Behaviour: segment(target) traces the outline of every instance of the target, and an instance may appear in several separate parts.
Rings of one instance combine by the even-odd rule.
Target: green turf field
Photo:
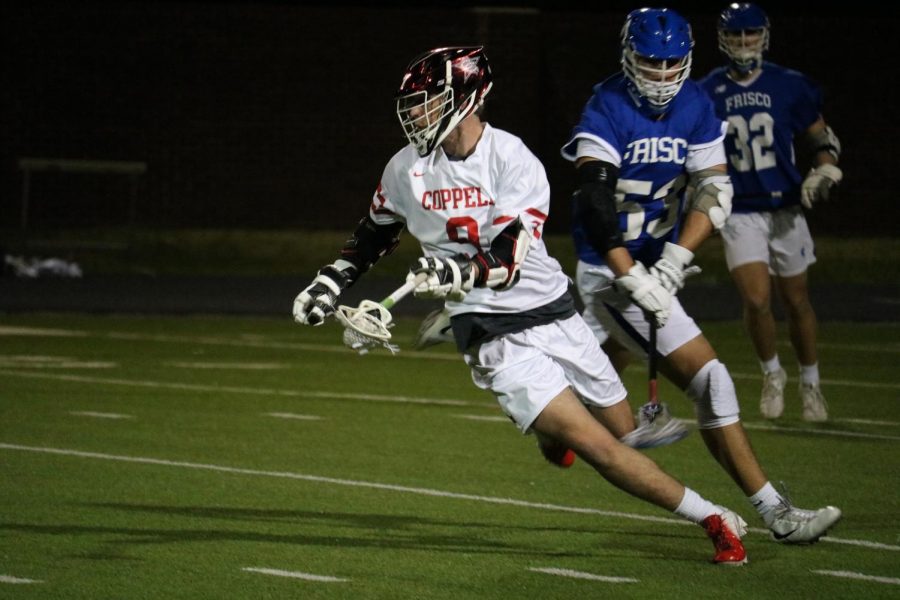
[[[419,353],[408,350],[416,322],[401,321],[394,336],[404,349],[397,357],[381,351],[360,357],[340,345],[340,327],[302,328],[285,319],[31,315],[0,315],[0,598],[211,598],[500,598],[897,598],[900,594],[900,405],[898,324],[822,324],[820,352],[832,423],[811,426],[800,420],[794,379],[788,388],[786,417],[776,426],[761,422],[756,404],[760,382],[749,345],[738,323],[710,323],[704,329],[733,373],[754,445],[773,481],[785,480],[797,504],[808,509],[832,502],[846,515],[831,536],[811,547],[784,547],[769,540],[750,505],[705,452],[696,433],[677,445],[647,452],[688,485],[741,513],[754,528],[745,540],[751,564],[735,570],[709,565],[713,549],[701,530],[615,490],[580,462],[564,472],[543,463],[531,437],[523,437],[500,413],[492,398],[472,386],[467,369],[448,346]],[[633,364],[624,379],[639,406],[645,390],[643,367]],[[688,402],[667,383],[660,394],[680,417],[692,414]]]

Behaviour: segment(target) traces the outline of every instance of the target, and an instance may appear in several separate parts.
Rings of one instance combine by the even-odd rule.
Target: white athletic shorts
[[[586,322],[601,343],[611,335],[637,356],[646,356],[649,336],[649,324],[640,308],[631,301],[627,294],[617,292],[612,286],[615,276],[609,267],[593,265],[579,260],[576,272],[576,284],[585,307],[583,315]],[[663,327],[657,330],[657,352],[664,357],[702,333],[694,321],[684,310],[677,297],[673,297],[669,319]]]
[[[625,388],[596,339],[581,317],[577,314],[567,319],[500,336],[468,350],[464,355],[466,363],[470,366],[473,380],[478,387],[493,393],[504,411],[515,423],[523,433],[528,433],[532,424],[548,403],[566,388],[571,387],[584,404],[605,407],[611,406],[625,399],[627,395]]]
[[[727,265],[729,270],[748,263],[759,262],[767,264],[770,274],[782,277],[791,277],[805,272],[809,266],[816,262],[813,241],[806,220],[800,207],[795,206],[771,212],[734,213],[730,216],[721,231],[724,244]]]

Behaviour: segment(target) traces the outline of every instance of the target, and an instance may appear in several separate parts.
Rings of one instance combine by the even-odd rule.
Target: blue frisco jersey
[[[666,113],[660,117],[642,109],[627,79],[620,73],[597,85],[567,143],[562,149],[563,157],[575,160],[579,139],[589,139],[599,143],[618,159],[617,165],[620,170],[616,191],[618,217],[625,244],[632,257],[648,266],[658,259],[665,243],[677,241],[687,179],[685,163],[691,148],[710,146],[719,142],[723,134],[723,122],[716,117],[712,103],[696,82],[688,80],[670,104]],[[592,264],[602,264],[606,261],[593,248],[581,223],[573,218],[573,237],[579,259]]]
[[[717,116],[729,123],[726,145],[729,174],[735,189],[733,212],[754,212],[775,210],[799,203],[802,178],[795,164],[794,137],[807,129],[821,116],[822,96],[818,87],[801,73],[764,61],[761,71],[755,79],[743,84],[734,81],[728,76],[726,67],[716,68],[699,82],[713,101]]]

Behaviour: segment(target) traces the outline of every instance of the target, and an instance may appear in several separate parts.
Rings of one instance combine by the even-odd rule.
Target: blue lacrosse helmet
[[[629,13],[622,31],[622,54],[621,61],[624,73],[640,97],[644,99],[652,112],[662,114],[689,77],[692,59],[693,38],[690,25],[682,16],[673,10],[664,8],[640,8]]]
[[[730,68],[745,75],[758,68],[762,65],[763,53],[769,49],[769,39],[770,23],[767,15],[760,7],[751,3],[732,3],[720,13],[717,28],[719,49],[728,59]]]

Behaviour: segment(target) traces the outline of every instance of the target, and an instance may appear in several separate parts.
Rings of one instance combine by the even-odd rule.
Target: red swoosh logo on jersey
[[[421,177],[425,175],[424,171],[423,173],[420,173],[414,172],[411,174],[415,177]]]

